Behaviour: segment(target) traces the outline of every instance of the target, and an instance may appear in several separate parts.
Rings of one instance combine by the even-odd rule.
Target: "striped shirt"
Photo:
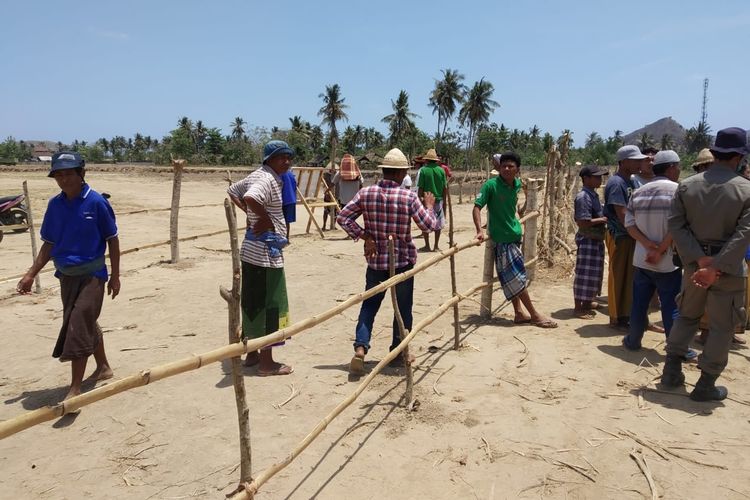
[[[270,167],[263,165],[244,179],[233,184],[228,188],[227,193],[232,196],[241,200],[251,198],[263,206],[267,212],[273,224],[275,232],[286,237],[286,225],[283,213],[282,180]],[[263,242],[244,239],[241,248],[240,257],[242,261],[258,266],[270,268],[283,268],[283,255],[276,257],[270,257],[268,248]],[[247,226],[250,230],[260,218],[253,211],[247,209]]]
[[[366,233],[373,237],[377,246],[377,255],[373,257],[366,257],[369,267],[375,270],[389,270],[388,247],[388,235],[394,235],[395,257],[395,267],[399,268],[414,264],[417,259],[417,252],[411,237],[411,219],[424,231],[434,231],[437,227],[437,220],[433,210],[427,210],[419,200],[415,192],[402,188],[396,182],[383,179],[375,185],[361,189],[338,215],[337,222],[346,233],[356,241]],[[364,221],[364,229],[355,221],[362,214]]]
[[[668,235],[668,217],[670,213],[672,200],[679,184],[664,177],[658,177],[634,191],[627,205],[625,217],[625,228],[635,226],[651,241],[658,244]],[[670,247],[657,264],[651,264],[646,262],[647,249],[637,240],[633,260],[633,266],[640,268],[662,273],[668,273],[677,269],[672,260],[673,251]]]

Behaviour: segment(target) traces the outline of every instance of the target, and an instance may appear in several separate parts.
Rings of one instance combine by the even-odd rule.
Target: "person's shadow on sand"
[[[57,405],[63,400],[69,390],[69,386],[59,386],[61,387],[43,389],[37,390],[25,391],[17,396],[3,401],[7,405],[15,404],[20,401],[24,409],[29,410],[35,410],[44,407]],[[83,393],[95,389],[96,380],[84,380],[81,387]]]
[[[640,350],[634,351],[629,350],[621,345],[614,346],[610,345],[599,345],[597,347],[601,352],[635,365],[640,365],[644,358],[653,365],[663,362],[665,358],[663,354],[656,350],[649,348],[642,347]]]

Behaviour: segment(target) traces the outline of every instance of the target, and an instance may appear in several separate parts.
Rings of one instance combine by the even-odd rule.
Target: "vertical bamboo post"
[[[38,254],[36,238],[35,227],[33,222],[32,207],[26,179],[23,182],[23,190],[26,203],[27,213],[27,221],[29,228],[29,232],[31,240],[32,258],[32,263],[35,262]],[[41,293],[41,286],[39,274],[38,272],[35,278],[35,293]]]
[[[238,343],[240,339],[240,293],[241,267],[237,234],[237,225],[235,213],[229,200],[225,198],[224,205],[229,231],[232,260],[232,288],[228,291],[224,286],[220,286],[220,294],[228,304],[228,335],[230,344]],[[243,482],[252,482],[252,459],[249,418],[249,409],[247,405],[243,371],[240,356],[231,358],[231,368],[237,411],[239,430],[241,460],[240,465],[240,489]]]
[[[410,357],[409,346],[406,345],[401,354],[406,372],[406,389],[405,393],[406,407],[411,410],[413,406],[413,374]],[[394,313],[399,329],[400,341],[403,341],[407,334],[399,308],[397,298],[397,293],[396,289],[398,284],[390,288],[391,297]],[[388,239],[389,265],[389,276],[392,277],[395,275],[395,246],[393,236],[389,234]]]
[[[456,302],[453,307],[454,339],[454,350],[458,350],[460,346],[460,336],[459,313],[459,309],[458,302]],[[448,190],[447,202],[449,221],[449,247],[451,248],[455,246],[454,239],[454,222],[452,204],[452,198]],[[452,297],[456,297],[457,291],[456,274],[455,255],[451,255],[450,260],[451,285]]]
[[[171,261],[173,264],[179,261],[178,221],[179,213],[180,196],[182,177],[184,166],[187,160],[178,160],[172,159],[173,173],[173,177],[172,198],[170,216],[170,239]]]
[[[483,268],[482,282],[493,283],[495,271],[495,244],[488,235],[485,241],[484,261]],[[484,319],[490,319],[492,312],[492,285],[482,289],[480,304],[480,317]]]
[[[530,262],[537,254],[538,222],[538,217],[531,217],[524,223],[523,252],[524,262]],[[538,209],[538,193],[541,180],[529,178],[527,182],[526,203],[526,213],[530,214]],[[527,269],[527,275],[529,280],[534,280],[536,265]]]

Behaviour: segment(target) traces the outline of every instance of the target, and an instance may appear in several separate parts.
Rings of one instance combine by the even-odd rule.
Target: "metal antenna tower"
[[[701,123],[705,125],[707,122],[707,109],[706,111],[707,103],[707,92],[708,88],[709,80],[708,78],[704,78],[703,85],[703,93],[702,106],[701,119]]]

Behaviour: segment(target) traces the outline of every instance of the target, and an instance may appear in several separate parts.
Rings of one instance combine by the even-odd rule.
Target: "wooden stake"
[[[460,345],[460,336],[459,313],[458,303],[455,303],[453,311],[454,341],[454,350],[458,350]],[[452,198],[449,190],[447,194],[447,203],[449,219],[449,247],[454,247],[454,222],[452,206]],[[451,286],[452,297],[456,295],[457,291],[456,272],[455,255],[451,255],[450,260]]]
[[[205,353],[165,364],[113,382],[55,405],[33,410],[13,418],[0,422],[0,440],[38,424],[57,418],[98,401],[122,392],[189,371],[198,369],[206,365],[244,354],[287,339],[322,323],[370,297],[383,292],[398,283],[402,282],[458,252],[479,244],[479,240],[472,240],[440,252],[406,272],[399,274],[372,288],[351,297],[335,307],[261,338],[233,344],[214,349]]]
[[[31,240],[32,258],[32,262],[35,262],[38,254],[35,229],[33,221],[32,208],[31,200],[28,189],[27,181],[23,180],[23,190],[25,198],[27,211],[27,221]],[[39,272],[35,277],[35,293],[41,293],[41,286]]]
[[[402,356],[406,373],[405,379],[406,379],[405,401],[407,409],[412,409],[413,405],[413,374],[409,352],[408,343],[404,348]],[[397,286],[393,286],[390,290],[391,299],[395,317],[399,328],[399,334],[400,342],[403,342],[406,336],[406,331],[402,316],[399,307],[397,297]],[[395,274],[395,243],[392,235],[388,235],[388,241],[389,263],[389,276],[392,278]]]
[[[456,303],[486,287],[491,286],[491,283],[482,283],[473,287],[462,294],[451,298],[440,306],[431,314],[417,324],[398,346],[380,361],[364,379],[353,393],[340,403],[328,414],[316,426],[284,459],[276,463],[259,474],[252,483],[245,485],[245,490],[233,495],[232,500],[251,500],[263,484],[286,467],[310,445],[314,439],[324,431],[327,427],[340,413],[354,402],[380,371],[402,351],[414,337],[418,333],[437,319]]]
[[[524,227],[523,246],[523,257],[525,262],[531,261],[537,254],[537,242],[538,232],[537,227],[538,221],[536,216],[531,217],[532,214],[537,213],[538,203],[538,193],[540,184],[538,179],[529,179],[527,184],[526,201],[526,214]],[[535,275],[535,267],[527,269],[527,275],[529,280],[533,280]]]
[[[233,205],[229,200],[225,198],[224,205],[229,231],[232,260],[232,287],[230,291],[221,286],[220,294],[228,303],[228,335],[230,344],[240,343],[241,315],[240,302],[241,280],[241,265],[237,232],[237,223]],[[240,465],[240,484],[252,480],[252,457],[249,418],[249,409],[247,404],[242,361],[240,356],[231,357],[231,368],[237,411],[239,430],[239,439],[241,460]]]
[[[483,282],[492,283],[494,279],[495,271],[495,244],[489,236],[485,241],[484,259],[482,280]],[[489,319],[492,314],[492,287],[483,289],[481,297],[481,302],[479,316],[484,319]]]
[[[172,198],[170,216],[170,239],[171,263],[177,263],[179,259],[178,223],[180,196],[183,168],[187,160],[178,160],[172,159],[173,173],[173,177]]]
[[[302,193],[298,184],[297,188],[297,192],[303,204],[309,215],[308,227],[306,232],[309,233],[309,229],[310,221],[314,224],[321,238],[325,238],[324,233],[315,219],[313,209],[312,210],[305,198],[304,193]]]

